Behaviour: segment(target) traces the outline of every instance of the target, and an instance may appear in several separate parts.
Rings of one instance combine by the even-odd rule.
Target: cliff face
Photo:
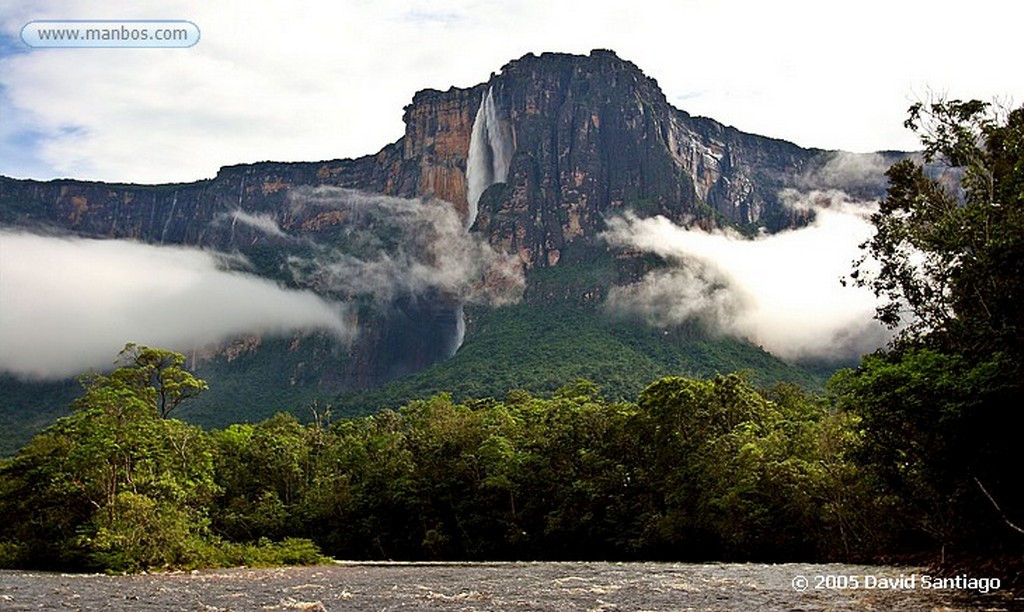
[[[213,179],[186,184],[160,185],[110,184],[64,180],[46,182],[0,178],[0,225],[29,228],[43,227],[93,237],[133,239],[152,243],[192,245],[265,257],[267,249],[284,248],[288,240],[233,221],[241,213],[268,217],[292,238],[304,236],[322,243],[343,244],[352,211],[323,206],[298,209],[289,198],[298,187],[331,186],[406,198],[434,196],[452,203],[473,229],[501,251],[517,255],[528,270],[585,264],[610,252],[598,237],[608,215],[631,210],[642,216],[658,214],[707,227],[729,225],[778,229],[795,221],[778,200],[779,189],[797,184],[810,166],[821,166],[824,152],[802,149],[788,142],[747,134],[671,107],[655,81],[609,51],[593,51],[588,57],[559,54],[528,55],[503,67],[500,73],[474,88],[420,91],[405,110],[406,135],[376,154],[350,160],[291,163],[268,162],[222,168]],[[360,341],[342,350],[323,337],[291,343],[289,350],[308,350],[302,376],[329,390],[373,386],[387,379],[420,369],[447,356],[451,337],[461,325],[461,308],[452,296],[437,290],[423,295],[401,295],[386,308],[362,307]],[[473,181],[484,191],[470,202]]]
[[[284,226],[298,226],[300,222],[289,217],[287,199],[289,188],[301,185],[370,185],[379,188],[388,181],[382,168],[393,164],[374,164],[376,160],[387,161],[393,158],[391,146],[376,157],[315,163],[266,163],[222,168],[214,179],[184,184],[154,185],[117,184],[77,181],[64,179],[44,182],[0,177],[0,224],[19,227],[50,226],[86,236],[110,238],[129,238],[151,243],[197,245],[225,248],[233,246],[213,231],[218,218],[238,210],[254,213],[271,213]]]
[[[464,217],[467,213],[467,190],[466,167],[475,113],[479,105],[480,87],[470,89],[452,89],[445,93],[429,90],[418,92],[405,112],[406,135],[400,142],[402,146],[402,174],[415,176],[415,182],[395,191],[396,195],[432,195],[454,204]]]
[[[693,117],[670,106],[655,81],[609,51],[594,51],[588,57],[558,54],[530,55],[510,63],[481,87],[418,94],[406,112],[407,133],[404,141],[406,153],[420,160],[419,194],[436,193],[464,209],[465,176],[474,115],[486,90],[492,92],[500,121],[507,122],[513,152],[506,181],[482,196],[474,227],[504,251],[517,253],[528,267],[550,267],[591,257],[606,215],[631,209],[641,215],[661,214],[676,220],[693,220],[706,227],[730,224],[778,229],[795,221],[778,201],[778,190],[795,183],[822,151],[806,150],[783,141],[743,133],[709,119]]]

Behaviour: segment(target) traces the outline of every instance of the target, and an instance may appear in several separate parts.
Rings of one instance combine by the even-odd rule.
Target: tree
[[[212,435],[217,446],[217,481],[223,492],[221,506],[213,517],[215,529],[233,539],[254,541],[260,538],[278,539],[293,534],[297,527],[297,511],[310,489],[310,481],[317,471],[313,461],[312,428],[303,427],[292,414],[280,413],[256,425],[236,424]]]
[[[129,345],[130,363],[105,376],[95,376],[85,380],[85,393],[73,403],[73,411],[36,436],[14,459],[0,467],[0,511],[13,519],[0,525],[0,537],[20,544],[26,564],[46,566],[67,564],[130,571],[147,567],[188,564],[207,525],[206,511],[216,492],[211,447],[205,434],[196,427],[168,418],[159,406],[172,406],[206,384],[176,366],[184,359],[172,352]]]
[[[850,276],[861,286],[870,287],[881,300],[875,317],[899,332],[889,352],[866,357],[857,370],[840,374],[832,381],[839,406],[860,416],[865,435],[863,462],[878,479],[881,494],[898,499],[909,523],[941,545],[996,546],[1004,541],[1006,524],[1019,525],[1024,514],[1019,498],[1018,439],[1024,416],[1018,405],[1024,382],[1024,266],[1024,107],[1004,113],[983,102],[951,100],[911,106],[906,126],[920,135],[928,168],[910,159],[896,163],[887,173],[891,185],[872,220],[876,230]]]
[[[184,401],[197,395],[208,388],[207,382],[196,378],[182,367],[185,361],[184,355],[171,351],[128,343],[120,353],[115,363],[121,366],[106,376],[94,374],[83,377],[82,382],[87,391],[87,395],[72,406],[76,406],[88,400],[89,395],[102,389],[124,389],[151,405],[160,418],[167,418]]]
[[[954,354],[946,354],[927,349],[909,349],[897,354],[868,355],[856,371],[837,374],[830,383],[842,411],[859,415],[865,434],[859,458],[877,480],[879,498],[895,500],[892,513],[903,517],[902,525],[885,530],[902,536],[905,544],[917,545],[919,534],[942,545],[955,545],[978,537],[979,525],[987,520],[988,506],[979,496],[973,478],[997,484],[1001,493],[1012,491],[1016,482],[1014,459],[1008,452],[1016,445],[1000,430],[1010,417],[999,414],[1001,395],[1011,395],[1001,382],[1004,373],[998,363],[973,361]]]
[[[912,105],[906,125],[921,137],[925,160],[935,165],[927,168],[909,158],[894,164],[887,173],[891,185],[872,221],[877,233],[862,245],[864,253],[851,276],[858,285],[871,288],[882,301],[877,310],[877,319],[900,332],[898,340],[982,356],[1003,352],[1016,359],[1024,355],[1024,310],[1019,306],[1024,298],[1024,107],[1000,115],[986,102],[954,100]]]

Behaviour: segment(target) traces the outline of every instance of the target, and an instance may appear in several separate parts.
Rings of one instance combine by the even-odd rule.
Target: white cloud
[[[319,211],[341,213],[345,218],[343,243],[349,247],[348,251],[329,244],[320,244],[315,258],[290,258],[292,273],[300,284],[349,296],[370,295],[381,302],[389,302],[401,295],[423,295],[433,290],[438,290],[462,302],[502,305],[519,301],[525,288],[525,276],[518,256],[497,252],[482,235],[469,233],[455,207],[444,200],[398,198],[340,188],[322,186],[296,188],[289,192],[291,215],[303,217],[315,215]]]
[[[669,269],[652,272],[635,285],[617,289],[609,297],[609,308],[638,313],[654,325],[669,326],[695,317],[725,333],[750,339],[782,358],[855,358],[884,344],[888,335],[873,318],[875,300],[868,290],[841,286],[840,279],[850,271],[852,262],[859,254],[858,244],[871,235],[871,226],[866,218],[871,206],[845,202],[840,192],[810,192],[799,202],[793,200],[795,192],[788,193],[792,206],[814,207],[817,219],[808,226],[750,240],[730,232],[707,233],[678,226],[662,216],[644,219],[631,216],[611,219],[605,237],[610,243],[660,255],[670,263]]]
[[[151,2],[44,0],[7,0],[0,9],[2,32],[16,45],[19,30],[28,20],[81,18],[188,19],[200,26],[203,39],[191,49],[149,50],[93,50],[37,49],[0,58],[0,102],[4,103],[5,134],[35,134],[32,146],[17,139],[38,178],[57,176],[140,182],[193,180],[211,176],[221,165],[264,160],[313,160],[371,154],[402,135],[401,111],[418,89],[474,85],[525,52],[559,51],[585,53],[594,48],[612,48],[658,80],[670,101],[691,113],[709,116],[745,130],[795,141],[800,145],[861,151],[918,146],[912,135],[901,127],[907,105],[932,90],[959,97],[1024,99],[1024,85],[1006,77],[1004,58],[1017,56],[1017,25],[1024,20],[1024,6],[999,0],[978,0],[969,6],[934,1],[826,3],[803,0],[721,2],[693,0],[608,4],[522,0],[498,4],[476,0],[439,0],[428,4],[393,0],[333,2],[155,0]],[[25,173],[26,162],[3,160],[0,173]],[[948,49],[937,62],[932,49]]]
[[[215,253],[177,247],[159,247],[126,241],[65,238],[1,231],[0,236],[0,370],[31,378],[58,378],[76,375],[90,368],[104,369],[127,341],[185,351],[251,333],[285,334],[305,330],[325,330],[346,341],[355,331],[343,307],[328,303],[311,292],[286,290],[266,280],[221,270]]]
[[[888,180],[885,174],[891,164],[884,156],[876,153],[859,154],[837,151],[824,157],[824,163],[819,167],[807,172],[799,178],[799,184],[806,189],[866,190],[873,193],[877,193],[886,188]]]

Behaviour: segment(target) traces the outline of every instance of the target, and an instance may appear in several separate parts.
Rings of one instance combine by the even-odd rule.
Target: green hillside
[[[549,394],[570,380],[585,379],[596,382],[610,399],[634,398],[648,381],[667,375],[703,377],[718,373],[745,372],[753,383],[766,385],[780,381],[795,382],[809,389],[821,388],[833,368],[791,365],[747,342],[723,336],[713,336],[695,324],[669,330],[658,329],[605,314],[599,307],[561,303],[545,307],[523,304],[501,308],[466,312],[472,332],[454,357],[425,370],[369,391],[342,395],[335,403],[337,413],[358,414],[401,405],[410,399],[428,397],[439,392],[449,392],[458,400],[474,397],[502,397],[510,390],[522,389],[535,394]]]
[[[25,382],[7,374],[0,374],[0,457],[12,455],[34,435],[60,417],[68,414],[68,404],[80,394],[81,386],[74,380],[51,382]]]

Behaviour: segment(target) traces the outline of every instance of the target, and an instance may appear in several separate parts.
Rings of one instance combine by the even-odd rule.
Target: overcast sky
[[[371,154],[403,135],[402,110],[418,89],[473,86],[524,53],[551,51],[587,53],[594,48],[611,48],[659,81],[671,103],[691,113],[708,116],[741,129],[815,147],[861,151],[916,148],[916,141],[902,126],[907,105],[934,92],[959,97],[1024,101],[1024,82],[1014,64],[1019,61],[1024,5],[1004,0],[936,1],[672,0],[668,2],[596,2],[433,0],[429,2],[252,0],[4,0],[0,14],[0,174],[43,179],[58,177],[141,182],[189,181],[212,176],[221,165],[264,160],[315,160]],[[23,24],[34,19],[188,19],[200,27],[201,41],[190,49],[29,49],[18,38]]]

